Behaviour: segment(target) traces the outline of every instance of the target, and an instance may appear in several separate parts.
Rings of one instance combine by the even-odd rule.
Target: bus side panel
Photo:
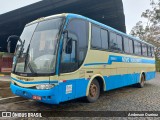
[[[104,77],[106,85],[106,90],[109,90],[118,88],[122,86],[123,86],[124,83],[123,82],[122,76],[120,75],[113,75],[115,76]]]
[[[78,98],[86,96],[87,89],[89,81],[90,80],[82,79],[78,79],[80,80],[76,80],[76,94],[75,98]]]
[[[62,95],[60,103],[61,102],[62,102],[70,100],[77,98],[78,98],[86,96],[86,92],[89,81],[90,80],[87,80],[83,78],[81,79],[67,80],[67,82],[64,82],[60,84],[60,92]]]
[[[140,73],[135,73],[137,74],[129,74],[119,75],[115,75],[107,77],[104,77],[106,84],[106,90],[110,90],[126,86],[131,85],[137,83],[138,83],[140,75]]]
[[[76,82],[73,80],[67,80],[66,82],[60,83],[60,93],[62,97],[61,96],[61,101],[59,102],[62,102],[70,100],[75,98],[75,94],[76,90],[75,92],[76,88],[76,84],[75,86]]]
[[[134,84],[139,82],[139,80],[140,74],[138,73],[134,73],[136,74],[127,74],[123,75],[124,82],[124,86],[126,86]]]
[[[155,78],[156,72],[146,72],[146,79],[147,81],[152,79]]]
[[[140,73],[134,73],[136,74],[131,74],[133,77],[133,82],[134,80],[133,84],[138,83],[139,83],[140,79]]]

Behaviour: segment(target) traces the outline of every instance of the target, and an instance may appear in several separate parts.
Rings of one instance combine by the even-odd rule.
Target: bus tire
[[[140,83],[137,84],[138,89],[139,88],[143,88],[145,83],[145,77],[142,73]]]
[[[86,98],[87,102],[92,103],[94,102],[99,98],[100,94],[100,86],[97,79],[93,79],[89,87],[89,93],[87,97],[86,95]]]

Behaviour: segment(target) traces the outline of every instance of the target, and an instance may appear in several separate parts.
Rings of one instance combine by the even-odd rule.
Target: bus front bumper
[[[15,95],[23,97],[29,99],[35,99],[37,96],[38,100],[37,101],[50,104],[59,104],[60,99],[59,101],[58,89],[59,90],[58,86],[53,87],[52,89],[46,90],[40,90],[34,89],[24,88],[17,86],[12,83],[11,83],[10,87],[13,94],[15,94]]]

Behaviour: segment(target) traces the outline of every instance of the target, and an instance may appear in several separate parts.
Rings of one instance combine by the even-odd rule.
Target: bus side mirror
[[[72,52],[72,38],[68,38],[67,41],[65,49],[65,53],[67,54],[71,54]]]
[[[63,33],[66,39],[65,52],[67,54],[71,54],[72,52],[72,38],[69,38],[68,34],[68,30],[65,30]]]

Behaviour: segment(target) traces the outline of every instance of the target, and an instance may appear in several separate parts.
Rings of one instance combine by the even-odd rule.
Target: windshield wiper
[[[30,63],[29,61],[28,63],[28,67],[33,74],[36,75],[37,75],[37,72],[35,72]]]

